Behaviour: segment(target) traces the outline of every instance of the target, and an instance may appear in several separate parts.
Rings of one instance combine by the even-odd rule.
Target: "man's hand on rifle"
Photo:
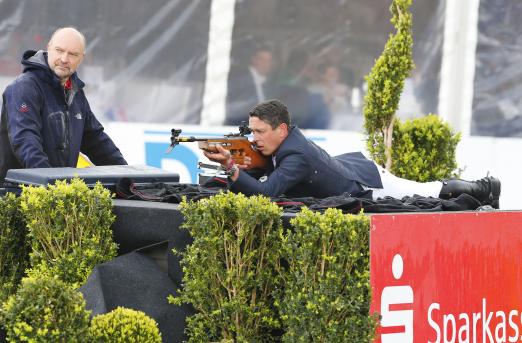
[[[244,164],[239,165],[235,163],[230,152],[217,143],[215,146],[215,152],[213,152],[206,150],[203,151],[204,155],[210,160],[217,163],[221,164],[223,170],[228,174],[232,181],[234,181],[238,178],[239,174],[239,169],[247,169],[249,166],[251,161],[249,156],[244,156]]]

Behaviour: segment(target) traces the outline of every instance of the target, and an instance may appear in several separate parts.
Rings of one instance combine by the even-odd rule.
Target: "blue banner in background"
[[[185,170],[180,170],[177,168],[176,172],[181,173],[180,177],[185,176],[183,181],[189,183],[197,183],[198,177],[197,178],[198,170],[197,166],[199,157],[190,148],[180,145],[179,145],[168,155],[164,153],[168,148],[170,144],[153,142],[145,142],[145,162],[147,165],[163,169],[171,169],[166,166],[169,160],[178,164],[182,164]],[[186,180],[187,173],[190,177],[190,180]]]

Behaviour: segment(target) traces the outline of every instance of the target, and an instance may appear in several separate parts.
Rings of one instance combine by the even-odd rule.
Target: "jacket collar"
[[[300,130],[299,128],[294,125],[290,125],[289,130],[289,132],[287,136],[282,142],[277,149],[273,154],[273,156],[277,156],[282,147],[287,146],[285,145],[293,144],[292,141],[294,141],[299,138],[297,137],[303,137],[304,139],[304,136]]]
[[[54,73],[49,66],[47,52],[42,50],[37,51],[33,50],[27,50],[23,55],[21,62],[23,66],[23,73],[30,71],[36,73],[46,82],[50,84],[54,87],[58,87],[63,88],[61,85],[60,80]],[[76,71],[70,78],[72,85],[74,89],[80,89],[84,87],[85,83],[78,78]]]

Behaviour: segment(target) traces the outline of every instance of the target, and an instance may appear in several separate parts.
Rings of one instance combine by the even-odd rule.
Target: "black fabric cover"
[[[145,201],[135,201],[118,199],[114,199],[113,204],[113,209],[116,219],[112,226],[113,233],[115,242],[119,245],[118,251],[119,255],[127,253],[143,247],[165,241],[180,241],[184,246],[191,240],[190,236],[186,230],[178,229],[183,221],[183,217],[176,204]]]
[[[489,206],[482,206],[479,200],[467,194],[462,194],[455,198],[447,200],[437,198],[417,196],[417,195],[404,197],[401,199],[397,199],[390,197],[381,198],[374,200],[363,198],[355,198],[345,194],[321,199],[311,198],[294,198],[292,199],[280,198],[271,199],[284,208],[285,212],[296,213],[300,211],[303,206],[307,206],[312,210],[323,212],[328,208],[337,208],[346,213],[358,213],[362,209],[367,213],[386,213],[409,212],[430,212],[453,211],[482,210],[487,209],[494,210]]]
[[[329,208],[337,208],[346,213],[358,213],[362,209],[367,213],[425,212],[483,210],[494,210],[488,206],[482,206],[478,200],[467,194],[462,194],[456,198],[446,200],[415,195],[397,199],[390,197],[381,198],[376,200],[371,200],[371,190],[355,198],[346,193],[341,195],[324,198],[305,197],[301,198],[291,198],[279,197],[271,199],[288,212],[294,213],[300,211],[301,207],[306,206],[313,210],[323,211]],[[185,197],[194,201],[214,195],[221,191],[227,191],[222,187],[205,187],[193,184],[168,184],[158,183],[147,185],[137,185],[128,179],[117,184],[117,195],[125,199],[131,199],[178,203]]]
[[[225,188],[221,186],[217,187],[205,187],[195,184],[180,184],[182,183],[166,184],[162,182],[139,185],[134,180],[127,178],[122,178],[116,185],[116,194],[118,198],[132,200],[142,200],[175,203],[181,203],[183,195],[189,200],[194,200],[194,201],[214,195]]]
[[[183,221],[183,216],[180,211],[177,204],[130,200],[114,199],[114,212],[116,215],[116,220],[112,227],[115,242],[119,245],[118,254],[121,255],[148,246],[156,244],[161,242],[168,241],[168,250],[166,254],[168,274],[177,287],[181,286],[182,269],[180,265],[180,257],[172,253],[173,248],[179,251],[183,251],[188,244],[192,243],[192,238],[187,230],[180,228]]]
[[[80,289],[83,294],[87,304],[87,309],[92,310],[92,316],[107,313],[119,306],[142,311],[157,321],[164,342],[181,342],[187,339],[184,333],[185,318],[194,312],[189,306],[177,306],[169,304],[167,300],[168,295],[177,295],[177,287],[152,259],[137,252],[133,252],[118,257],[108,262],[96,266],[86,282]]]

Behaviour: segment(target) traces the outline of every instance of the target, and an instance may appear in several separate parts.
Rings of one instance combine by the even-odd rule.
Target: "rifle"
[[[250,129],[244,120],[239,127],[239,133],[235,133],[226,134],[220,137],[196,137],[192,136],[180,137],[182,130],[180,129],[171,129],[171,143],[167,151],[168,154],[174,147],[180,143],[191,142],[198,142],[198,147],[203,150],[211,152],[216,152],[216,145],[219,144],[225,149],[230,151],[233,161],[237,164],[245,164],[244,160],[246,156],[250,157],[251,162],[248,168],[253,169],[259,168],[262,169],[267,169],[271,160],[259,152],[254,143],[249,141],[247,135],[251,133]]]

